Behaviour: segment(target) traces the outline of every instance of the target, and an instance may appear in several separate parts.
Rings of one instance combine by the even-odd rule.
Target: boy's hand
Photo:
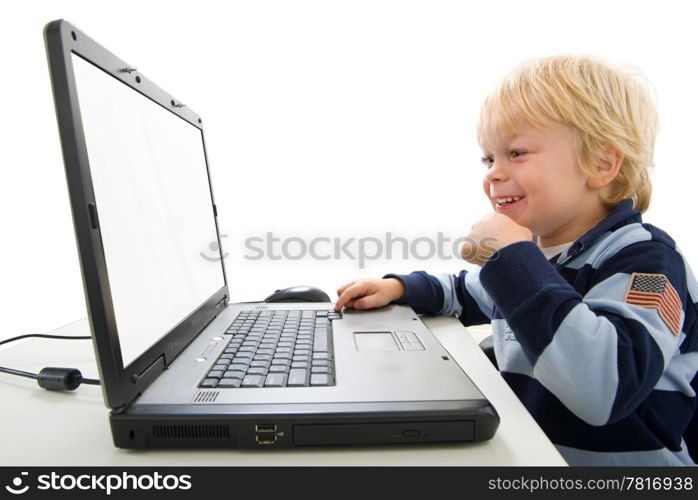
[[[481,219],[473,225],[471,231],[461,249],[461,256],[469,262],[481,266],[498,250],[510,244],[520,241],[529,241],[533,240],[533,234],[528,228],[519,225],[505,215],[497,213],[491,213]]]
[[[368,309],[381,307],[401,298],[405,294],[404,286],[400,280],[393,278],[385,279],[360,279],[349,282],[338,289],[337,293],[339,297],[335,305],[335,311],[340,311],[344,306],[359,309]]]

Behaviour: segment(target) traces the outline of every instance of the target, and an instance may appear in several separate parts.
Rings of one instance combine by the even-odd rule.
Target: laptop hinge
[[[139,374],[132,375],[132,383],[140,385],[144,388],[154,381],[165,369],[165,359],[164,354],[160,356],[143,371]]]
[[[195,340],[219,315],[223,311],[227,305],[228,297],[226,293],[222,299],[213,306],[214,314],[207,323],[203,325],[199,331],[184,345],[175,352],[168,352],[169,356],[165,360],[164,367],[169,367],[186,348],[189,344]]]
[[[227,299],[228,299],[227,295],[224,295],[222,299],[213,307],[216,308],[217,308],[221,306],[221,305],[226,306],[227,304]]]

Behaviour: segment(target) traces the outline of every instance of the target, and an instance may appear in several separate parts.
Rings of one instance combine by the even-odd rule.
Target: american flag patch
[[[625,302],[643,307],[656,309],[665,323],[666,323],[675,336],[679,336],[680,332],[682,309],[682,303],[677,293],[667,278],[661,274],[654,274],[632,273],[629,287],[625,297]]]

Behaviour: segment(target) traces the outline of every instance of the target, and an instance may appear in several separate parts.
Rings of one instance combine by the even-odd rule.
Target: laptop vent
[[[220,424],[179,424],[177,425],[153,425],[153,437],[156,439],[198,439],[207,438],[211,439],[220,438],[230,438],[229,426]]]
[[[266,305],[259,305],[252,308],[255,310],[263,310],[268,309],[268,306]]]
[[[218,396],[219,391],[199,391],[193,400],[194,403],[210,403],[215,402]]]

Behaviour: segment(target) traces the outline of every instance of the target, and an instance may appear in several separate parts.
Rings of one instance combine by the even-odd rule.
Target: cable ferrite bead
[[[71,391],[76,389],[81,384],[82,376],[81,372],[77,369],[73,368],[47,367],[41,370],[38,375],[38,385],[48,390],[64,390]]]

